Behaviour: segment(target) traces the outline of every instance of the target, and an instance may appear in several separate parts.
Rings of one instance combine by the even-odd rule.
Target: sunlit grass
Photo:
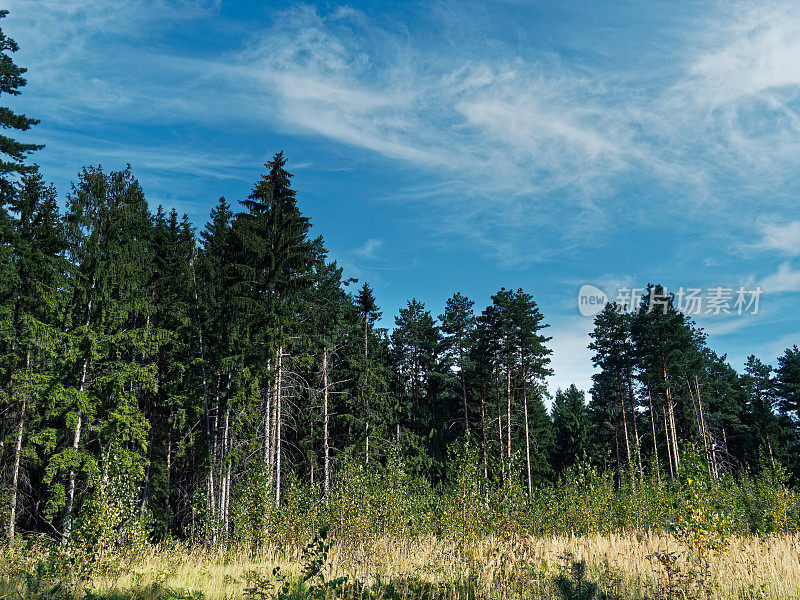
[[[429,583],[441,598],[465,597],[468,586],[476,597],[507,598],[558,598],[552,582],[574,560],[587,562],[589,578],[612,598],[665,598],[665,571],[656,557],[657,553],[676,553],[678,567],[686,574],[692,569],[691,558],[679,542],[669,535],[625,533],[610,535],[497,538],[489,537],[467,543],[433,538],[403,539],[389,537],[365,544],[334,545],[326,572],[328,576],[347,576],[349,580],[371,584],[394,581],[401,597],[415,597],[421,583]],[[114,589],[123,590],[157,581],[173,588],[200,591],[207,599],[242,599],[248,571],[270,574],[276,565],[287,575],[298,576],[303,564],[302,548],[271,546],[253,557],[233,552],[220,556],[178,548],[170,552],[157,549],[126,559],[115,573],[95,578],[93,584],[98,592]],[[729,549],[710,560],[711,584],[705,592],[712,598],[754,598],[773,599],[800,598],[800,538],[796,534],[770,537],[732,538]]]

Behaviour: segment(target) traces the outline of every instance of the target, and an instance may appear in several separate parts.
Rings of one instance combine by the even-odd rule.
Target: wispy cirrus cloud
[[[758,246],[762,248],[793,256],[800,254],[800,221],[792,221],[782,222],[775,219],[761,219],[757,224],[761,234],[761,239]]]
[[[771,293],[792,292],[800,292],[800,270],[793,269],[790,264],[787,262],[780,265],[776,272],[764,278],[760,283],[765,292]]]
[[[646,72],[617,72],[608,68],[590,68],[544,47],[523,51],[499,40],[476,40],[477,48],[465,49],[461,37],[445,35],[436,41],[396,22],[378,22],[355,8],[339,7],[325,12],[304,4],[284,11],[237,48],[196,56],[168,54],[158,45],[148,46],[156,30],[215,15],[216,3],[197,0],[69,3],[14,0],[10,7],[22,16],[22,31],[36,58],[30,77],[48,79],[45,97],[38,100],[48,117],[67,125],[79,118],[126,119],[133,122],[204,123],[234,119],[333,141],[417,168],[426,185],[410,181],[392,192],[395,199],[443,200],[434,224],[446,235],[457,233],[471,239],[508,265],[551,258],[553,245],[530,251],[530,226],[547,229],[563,250],[597,242],[608,229],[626,221],[635,226],[662,209],[683,217],[685,203],[703,205],[701,219],[711,212],[723,221],[750,191],[773,185],[777,203],[785,201],[785,182],[792,167],[800,167],[800,16],[780,4],[737,3],[707,11],[707,21],[680,33],[686,45],[674,49],[678,69],[654,82]],[[655,198],[618,194],[634,181],[661,188]],[[438,10],[439,27],[454,33],[462,24],[456,11]],[[116,55],[98,55],[96,41],[116,38]]]

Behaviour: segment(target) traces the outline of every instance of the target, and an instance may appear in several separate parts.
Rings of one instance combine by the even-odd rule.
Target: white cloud
[[[800,270],[794,270],[788,262],[781,264],[777,272],[766,277],[759,283],[765,294],[785,292],[800,292]]]
[[[362,246],[354,251],[354,254],[361,259],[369,261],[378,259],[378,252],[384,244],[383,239],[369,238]]]
[[[83,121],[143,124],[225,124],[235,119],[251,126],[324,138],[408,165],[419,177],[389,187],[387,197],[419,206],[427,216],[423,225],[443,236],[461,235],[507,267],[536,262],[610,239],[614,228],[636,227],[673,216],[701,223],[713,222],[722,233],[754,219],[751,196],[769,190],[774,207],[796,201],[786,184],[800,166],[800,14],[789,4],[722,4],[701,25],[679,32],[684,43],[671,49],[677,69],[653,83],[651,73],[587,67],[544,48],[518,48],[499,40],[477,40],[472,52],[447,40],[461,28],[458,11],[442,11],[441,37],[423,37],[392,21],[374,21],[354,8],[342,7],[323,12],[303,5],[275,15],[272,25],[260,30],[251,23],[252,36],[241,48],[191,56],[164,53],[165,44],[151,44],[158,34],[188,19],[216,18],[215,1],[117,0],[106,3],[12,0],[12,16],[4,25],[22,44],[23,63],[29,66],[34,113],[67,129]],[[790,238],[796,225],[773,231],[774,244],[798,254]],[[620,190],[643,182],[661,194],[619,194]],[[199,168],[197,159],[187,158],[187,168]]]
[[[717,193],[768,192],[779,202],[780,191],[775,187],[785,183],[800,164],[800,16],[794,2],[739,2],[721,4],[722,11],[710,14],[700,31],[686,37],[687,47],[685,72],[658,101],[652,124],[668,143],[666,151],[683,164],[689,159],[700,162],[701,168],[716,180]],[[739,191],[728,185],[734,183]]]
[[[764,248],[793,256],[800,254],[800,221],[791,221],[782,223],[772,220],[762,220],[757,224],[762,237],[760,246]]]

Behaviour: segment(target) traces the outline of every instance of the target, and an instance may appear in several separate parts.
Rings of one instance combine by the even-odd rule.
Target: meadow
[[[510,478],[501,485],[487,485],[478,463],[466,455],[448,484],[434,487],[407,472],[400,461],[367,469],[356,461],[342,465],[336,491],[325,503],[314,488],[291,482],[281,509],[268,508],[268,489],[254,489],[234,506],[229,538],[220,537],[209,524],[197,528],[195,539],[150,543],[143,523],[131,521],[120,527],[119,508],[111,491],[95,505],[104,508],[79,521],[69,544],[52,546],[36,538],[7,547],[3,558],[2,598],[171,599],[286,599],[293,598],[423,599],[532,598],[576,600],[610,599],[769,599],[800,598],[800,499],[781,474],[768,469],[751,476],[713,478],[699,457],[689,460],[678,477],[634,474],[621,481],[588,465],[578,465],[556,483],[539,485],[529,499],[521,482]]]

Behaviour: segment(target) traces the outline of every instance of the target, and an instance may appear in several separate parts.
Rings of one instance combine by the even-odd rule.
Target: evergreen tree
[[[470,367],[468,363],[469,353],[476,321],[473,311],[474,302],[459,292],[449,298],[446,302],[444,312],[439,318],[443,335],[443,351],[450,361],[456,366],[463,405],[463,421],[464,431],[469,433],[469,407],[467,390],[466,375]]]
[[[410,429],[411,433],[431,438],[441,427],[443,423],[435,405],[440,345],[439,329],[422,302],[411,299],[405,308],[401,308],[395,320],[395,328],[391,336],[392,350],[400,384],[396,420],[396,441],[400,443],[403,429]]]
[[[542,471],[541,463],[546,463],[549,457],[548,452],[543,450],[541,456],[531,458],[531,433],[529,415],[529,393],[535,397],[534,404],[540,404],[543,409],[544,379],[553,372],[549,368],[551,350],[544,345],[552,338],[540,334],[541,330],[548,327],[532,296],[519,289],[512,297],[511,314],[513,332],[512,341],[515,350],[519,384],[516,388],[521,388],[524,426],[524,445],[526,460],[526,476],[529,497],[532,493],[533,479],[537,471]],[[541,446],[534,438],[534,453]],[[536,405],[536,410],[541,420],[541,412]]]
[[[703,440],[703,430],[707,438],[706,445],[712,445],[708,452],[716,452],[716,468],[733,471],[735,464],[745,463],[750,458],[747,453],[748,432],[744,422],[747,405],[747,395],[736,372],[726,361],[726,356],[719,356],[708,348],[703,348],[703,354],[705,365],[704,373],[693,379],[689,377],[686,383],[690,391],[694,387],[693,410],[695,417],[695,426]],[[722,440],[722,448],[712,447],[718,440]]]
[[[588,347],[593,351],[593,365],[601,370],[594,380],[603,379],[595,388],[598,393],[595,402],[611,403],[602,412],[612,420],[614,431],[614,453],[624,458],[625,463],[629,469],[633,469],[635,457],[639,465],[639,444],[636,402],[633,387],[634,363],[630,315],[616,304],[610,303],[595,317],[594,330],[589,334],[593,340]]]
[[[787,466],[793,474],[793,479],[796,483],[800,478],[800,415],[800,351],[796,345],[786,349],[783,355],[778,358],[778,364],[775,377],[775,391],[779,406],[781,428],[784,433],[784,440],[790,430],[794,430],[791,438],[782,444],[788,448],[787,457]]]
[[[9,246],[14,257],[14,271],[8,282],[11,288],[2,305],[8,309],[1,313],[0,363],[5,371],[4,384],[0,390],[6,419],[11,418],[12,437],[8,445],[14,449],[9,486],[8,537],[14,540],[19,487],[23,456],[32,445],[40,445],[46,441],[41,435],[47,427],[41,418],[47,411],[48,398],[64,395],[59,378],[63,345],[62,325],[65,306],[63,294],[67,265],[63,254],[66,248],[66,242],[57,204],[55,188],[46,185],[37,170],[23,175],[19,191],[9,202],[14,234]],[[32,431],[25,445],[25,430]]]
[[[754,355],[749,355],[745,364],[744,373],[740,377],[742,387],[747,395],[748,402],[744,420],[747,427],[747,443],[746,454],[748,458],[747,463],[752,467],[757,467],[760,457],[766,457],[774,470],[779,462],[785,463],[786,441],[789,437],[783,429],[779,418],[775,411],[775,382],[772,376],[773,368],[760,360]]]
[[[779,402],[780,409],[785,413],[794,415],[796,419],[800,417],[800,350],[797,345],[786,349],[783,355],[778,358],[778,367],[776,370],[775,387]]]
[[[375,300],[372,290],[366,281],[355,297],[355,303],[363,324],[363,358],[359,375],[359,384],[363,414],[365,441],[365,463],[369,463],[370,453],[370,430],[373,390],[374,384],[372,376],[373,371],[370,358],[369,345],[370,338],[373,334],[373,326],[382,314]]]
[[[265,398],[263,420],[263,456],[275,485],[275,504],[280,505],[283,424],[286,419],[285,409],[289,407],[283,402],[284,374],[290,364],[290,357],[286,355],[287,345],[296,334],[299,323],[297,310],[302,296],[311,285],[313,258],[313,242],[307,238],[311,227],[308,218],[302,215],[297,205],[296,192],[291,187],[291,174],[284,169],[286,162],[281,152],[267,165],[268,171],[255,186],[247,200],[241,202],[248,211],[237,216],[234,223],[236,245],[234,299],[238,312],[235,340],[240,368],[238,374],[244,378],[239,386],[243,391],[249,387],[248,378],[252,377],[260,397]],[[269,380],[272,384],[270,390],[265,385]]]
[[[652,284],[647,286],[631,325],[631,336],[636,359],[637,376],[648,395],[648,410],[651,400],[654,411],[659,412],[664,422],[665,444],[663,455],[667,462],[671,474],[676,475],[680,464],[680,442],[703,438],[705,446],[723,448],[723,441],[712,431],[699,431],[696,426],[697,420],[696,415],[706,413],[702,407],[696,411],[693,407],[696,397],[687,384],[702,372],[704,367],[703,351],[705,338],[701,330],[696,329],[693,322],[675,308],[673,295],[667,294],[662,286]]]
[[[47,511],[52,516],[63,508],[65,538],[70,534],[80,474],[84,476],[83,485],[91,487],[99,477],[106,478],[111,464],[136,482],[144,476],[149,424],[141,410],[142,397],[156,392],[158,386],[157,369],[153,361],[165,334],[151,323],[153,311],[152,262],[149,250],[151,219],[142,190],[128,167],[125,171],[106,173],[99,168],[83,169],[69,197],[65,218],[73,263],[71,287],[74,294],[67,328],[71,338],[68,356],[70,367],[65,375],[70,391],[65,405],[56,409],[63,412],[64,426],[58,451],[50,457],[46,479],[51,487]]]
[[[235,280],[234,262],[235,242],[232,222],[234,212],[222,196],[211,212],[209,221],[200,235],[200,249],[193,264],[193,284],[198,335],[198,346],[195,355],[199,360],[202,385],[205,438],[206,491],[205,506],[211,525],[221,524],[222,533],[227,533],[231,490],[232,465],[230,460],[234,444],[231,423],[231,391],[235,367],[234,328],[237,313],[232,290]],[[213,543],[223,540],[215,535],[221,532],[214,529],[205,533]]]
[[[15,177],[27,173],[34,173],[36,166],[24,164],[26,160],[32,152],[41,149],[43,145],[17,141],[6,135],[0,135],[0,174],[0,224],[7,235],[7,216],[3,208],[15,195]],[[5,94],[16,96],[21,93],[21,89],[27,82],[23,76],[28,70],[15,64],[10,54],[18,51],[19,47],[15,40],[7,36],[0,29],[0,95]],[[6,107],[0,107],[0,126],[6,130],[27,131],[33,126],[39,123],[38,119],[30,118],[22,114],[18,114]],[[8,10],[0,10],[0,20],[8,15]]]
[[[584,392],[580,390],[573,384],[566,391],[557,390],[552,409],[552,414],[554,437],[552,464],[556,471],[560,473],[565,469],[577,463],[589,450],[589,415],[584,399]]]
[[[193,425],[203,418],[203,409],[198,392],[201,386],[195,365],[198,348],[196,310],[194,299],[191,266],[195,243],[193,230],[186,217],[180,222],[174,208],[167,216],[159,206],[153,222],[151,248],[153,267],[149,287],[152,291],[153,312],[149,319],[152,326],[164,334],[157,353],[153,358],[158,384],[154,394],[143,399],[142,407],[151,426],[148,447],[148,460],[142,494],[142,507],[147,500],[159,523],[169,526],[176,512],[187,514],[189,496],[176,492],[192,489],[196,483],[185,477],[189,470],[175,467],[186,459],[198,433]]]

